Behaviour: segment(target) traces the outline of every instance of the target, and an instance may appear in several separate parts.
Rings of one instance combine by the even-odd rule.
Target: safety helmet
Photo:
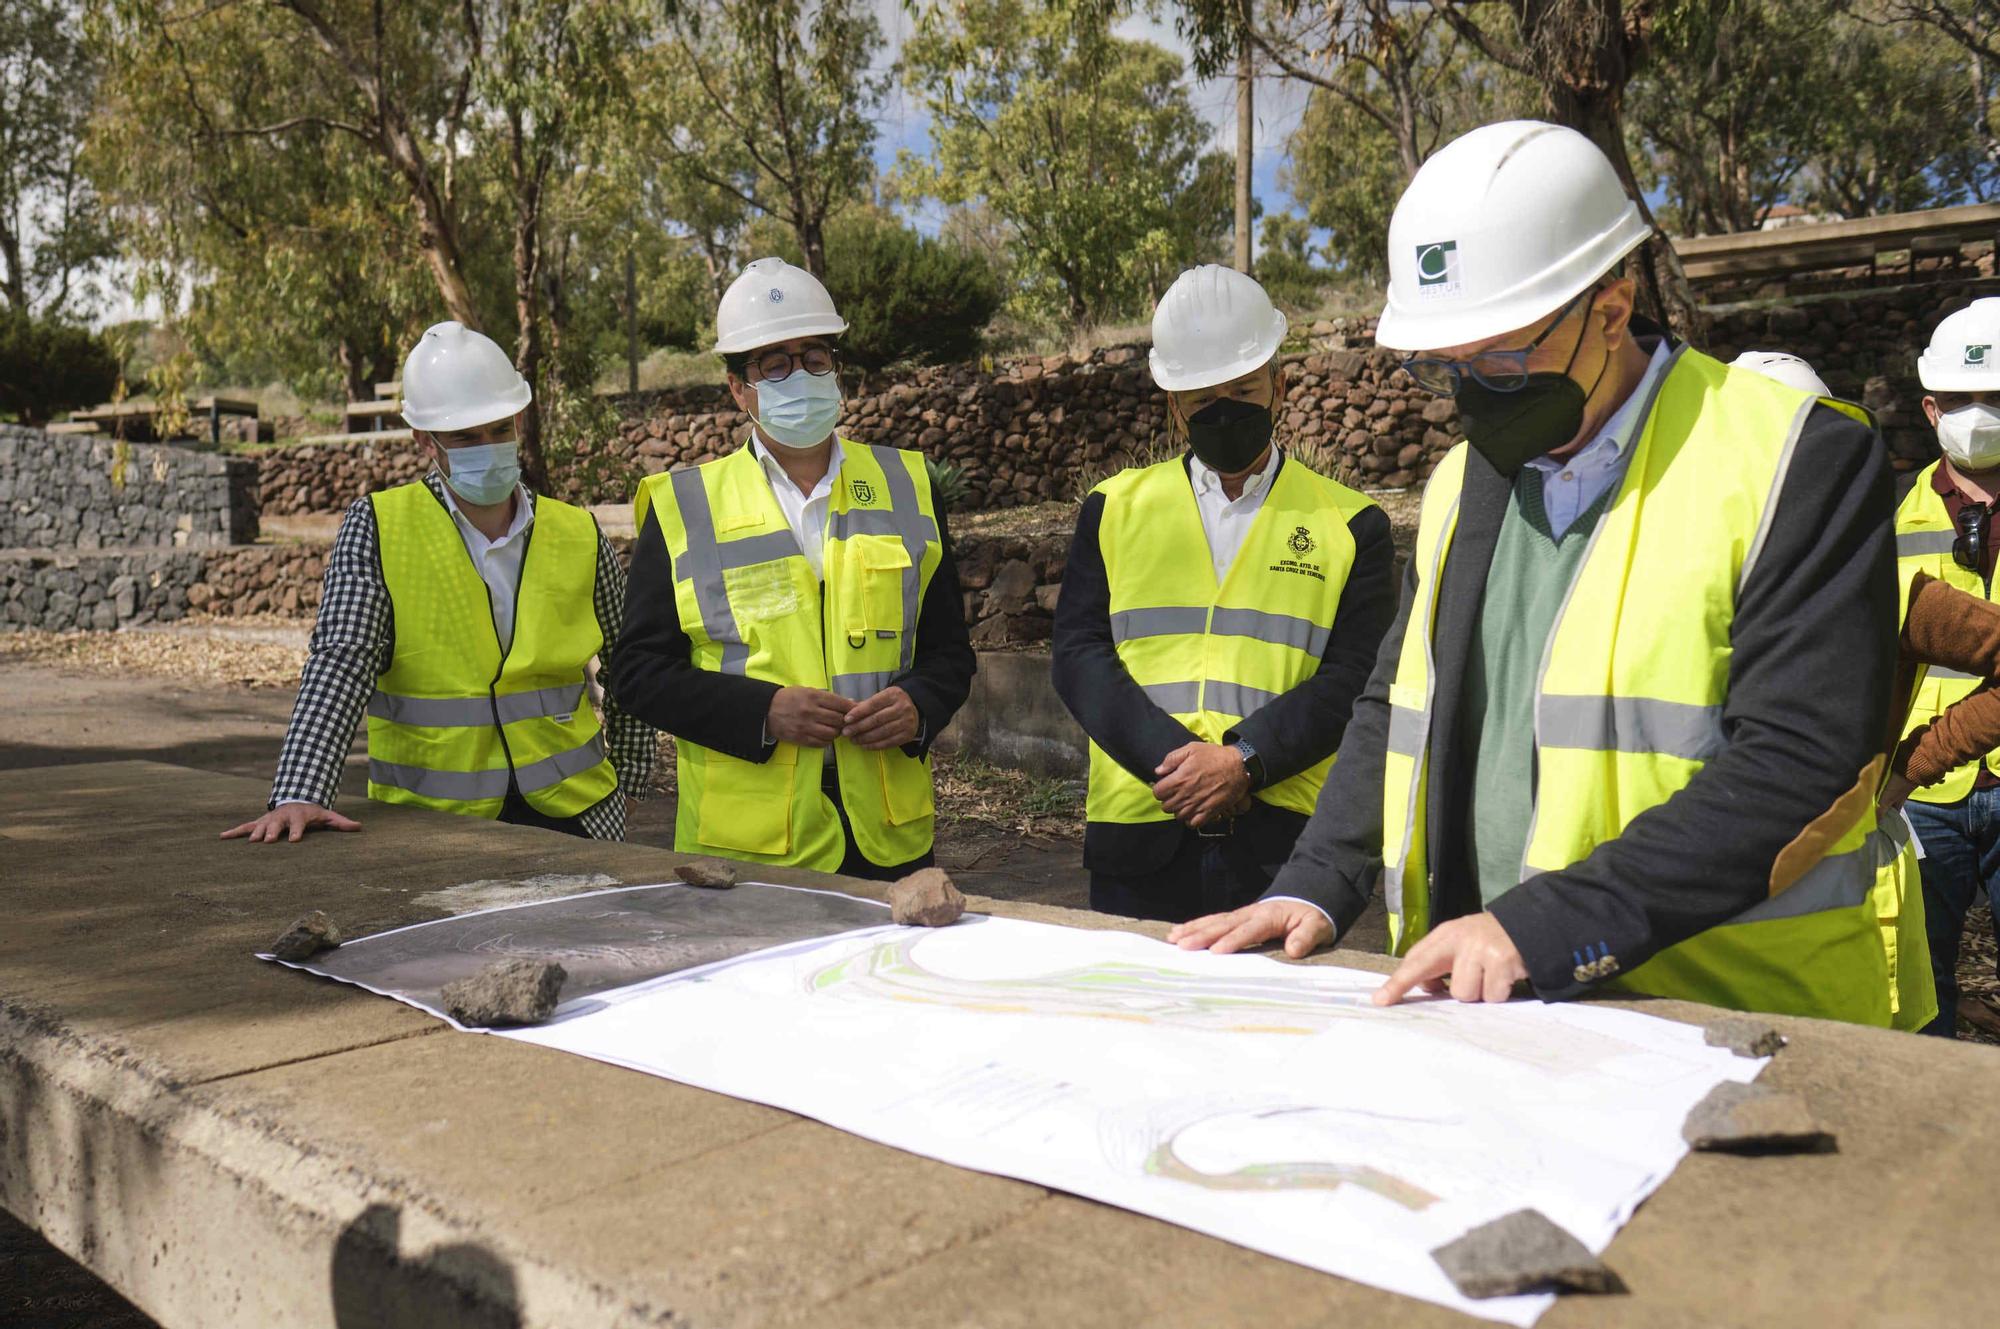
[[[402,375],[403,419],[414,429],[436,432],[452,432],[487,424],[515,415],[532,402],[532,389],[495,341],[452,320],[430,326],[405,359]]]
[[[1605,155],[1577,130],[1524,119],[1485,125],[1460,137],[1429,157],[1406,187],[1392,215],[1388,232],[1390,286],[1375,338],[1380,346],[1420,352],[1464,345],[1526,327],[1560,309],[1612,269],[1651,232]]]
[[[1287,333],[1287,321],[1255,279],[1234,269],[1209,263],[1183,271],[1160,300],[1152,320],[1153,347],[1148,361],[1157,386],[1168,391],[1194,390],[1229,382],[1271,361]]]
[[[1971,392],[2000,390],[2000,297],[1984,297],[1945,317],[1938,325],[1917,364],[1920,385],[1931,391]]]
[[[1783,352],[1748,350],[1743,352],[1730,362],[1730,367],[1747,369],[1817,397],[1832,397],[1832,392],[1808,362],[1798,356]]]
[[[840,335],[849,325],[838,315],[833,300],[822,283],[813,274],[778,257],[765,257],[749,263],[724,292],[718,308],[716,354],[746,352],[801,337]]]

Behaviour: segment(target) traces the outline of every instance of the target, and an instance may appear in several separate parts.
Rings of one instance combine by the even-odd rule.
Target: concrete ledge
[[[435,892],[480,879],[600,873],[631,883],[663,879],[672,854],[363,803],[364,833],[269,847],[217,843],[216,830],[262,804],[263,783],[145,763],[110,763],[0,772],[0,1201],[167,1325],[1043,1325],[1444,1326],[1462,1318],[1102,1205],[896,1152],[789,1114],[506,1040],[457,1034],[397,1004],[248,958],[305,907],[324,907],[355,933],[434,916]],[[1840,1137],[1840,1154],[1792,1158],[1690,1157],[1609,1250],[1632,1296],[1559,1303],[1543,1325],[1982,1323],[1991,1313],[1981,1271],[2000,1210],[2000,1051],[1809,1021],[1775,1020],[1794,1040],[1766,1075],[1806,1095]],[[986,911],[1106,928],[1123,921],[978,899]],[[799,872],[778,879],[874,893],[868,885]],[[1383,969],[1383,958],[1340,952],[1317,960]],[[1668,1017],[1703,1019],[1700,1007],[1649,1003]]]
[[[956,744],[958,752],[996,766],[1018,769],[1037,776],[1080,779],[1088,774],[1088,740],[1057,696],[1050,675],[1050,657],[1043,653],[981,652],[969,699],[940,737],[944,745]]]

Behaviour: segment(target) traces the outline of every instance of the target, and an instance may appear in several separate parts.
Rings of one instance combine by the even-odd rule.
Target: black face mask
[[[1597,378],[1587,390],[1568,375],[1584,340],[1581,336],[1564,371],[1530,372],[1522,388],[1509,392],[1493,390],[1469,375],[1463,376],[1454,396],[1466,440],[1504,477],[1511,479],[1527,462],[1572,441],[1582,427],[1587,403],[1609,365],[1608,345]]]
[[[1226,397],[1209,404],[1187,418],[1188,442],[1196,457],[1219,474],[1232,475],[1248,469],[1264,452],[1271,440],[1274,424],[1270,408]]]

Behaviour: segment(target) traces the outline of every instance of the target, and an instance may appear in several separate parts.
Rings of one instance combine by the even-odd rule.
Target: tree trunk
[[[794,229],[800,243],[807,271],[824,282],[826,271],[824,240],[824,218],[807,214],[799,214],[801,219]]]
[[[1252,220],[1254,149],[1254,87],[1255,75],[1252,43],[1248,35],[1252,19],[1252,0],[1241,0],[1244,35],[1240,38],[1237,71],[1234,245],[1234,266],[1246,275],[1253,271]]]
[[[538,493],[547,493],[549,481],[543,447],[542,408],[547,384],[542,381],[543,358],[539,226],[542,181],[530,172],[523,158],[520,123],[516,120],[512,158],[515,199],[513,258],[517,330],[515,367],[534,391],[534,399],[522,414],[518,428],[520,462],[525,482]]]
[[[364,356],[347,336],[342,336],[338,341],[336,355],[343,382],[346,401],[350,404],[373,398],[372,383],[368,376],[368,365]]]

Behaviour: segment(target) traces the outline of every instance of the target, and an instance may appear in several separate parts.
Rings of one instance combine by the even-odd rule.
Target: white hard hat
[[[1480,127],[1451,142],[1426,161],[1403,192],[1388,227],[1390,287],[1375,339],[1384,346],[1416,352],[1458,346],[1522,329],[1566,306],[1647,238],[1650,230],[1607,158],[1587,137],[1571,129],[1537,121],[1507,121]]]
[[[1810,364],[1800,357],[1785,352],[1747,350],[1730,362],[1730,367],[1747,369],[1809,394],[1820,397],[1830,397],[1834,395]]]
[[[1157,385],[1167,391],[1186,391],[1227,383],[1271,361],[1287,333],[1287,321],[1255,279],[1232,268],[1209,264],[1183,271],[1160,300],[1152,320],[1153,347],[1148,362]]]
[[[1918,362],[1918,375],[1921,385],[1928,390],[1968,392],[2000,390],[2000,297],[1986,297],[1975,301],[1940,321]]]
[[[765,257],[749,263],[724,292],[718,308],[716,353],[725,354],[745,352],[803,336],[837,336],[848,329],[825,286],[811,273],[776,257]]]
[[[405,360],[402,377],[403,418],[412,428],[436,432],[450,432],[487,424],[512,416],[526,407],[533,399],[530,386],[495,341],[452,320],[430,326]]]

